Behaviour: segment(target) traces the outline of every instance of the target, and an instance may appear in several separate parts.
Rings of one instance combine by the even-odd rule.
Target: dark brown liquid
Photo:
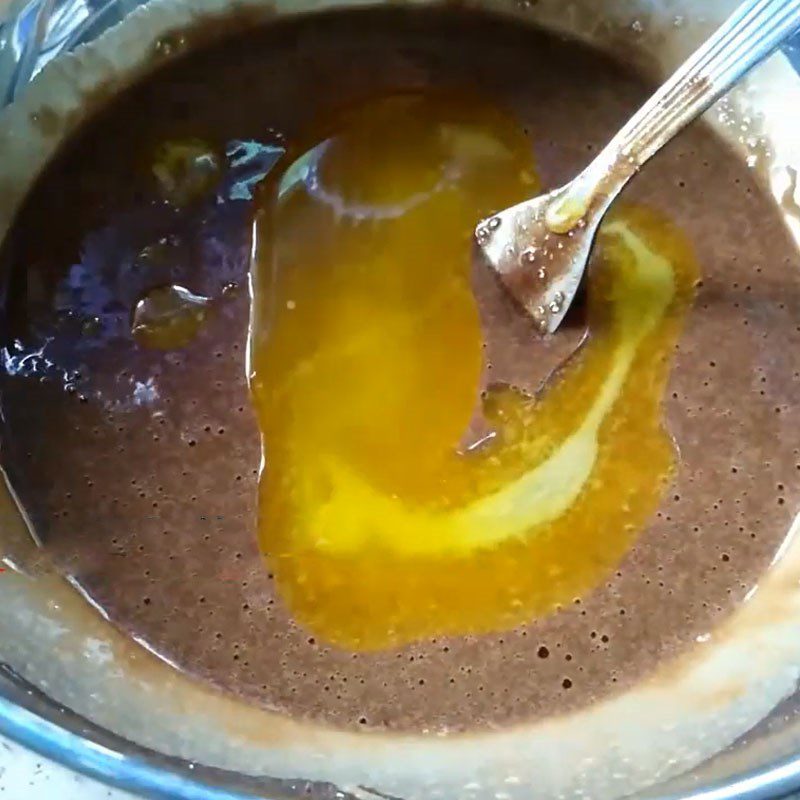
[[[564,183],[583,166],[649,92],[635,77],[593,52],[532,32],[465,14],[393,11],[319,17],[266,28],[173,65],[112,104],[69,145],[39,181],[3,254],[13,273],[6,344],[8,373],[3,379],[6,466],[50,554],[122,628],[135,634],[182,669],[289,714],[349,725],[412,730],[500,725],[580,706],[639,681],[660,661],[691,645],[737,604],[767,567],[800,504],[800,457],[794,443],[800,411],[791,401],[800,384],[800,296],[795,251],[774,210],[745,169],[702,127],[692,127],[643,171],[624,196],[668,216],[690,238],[704,274],[695,306],[677,351],[664,414],[680,449],[681,465],[661,510],[607,583],[565,609],[522,628],[489,636],[438,638],[395,650],[365,654],[330,648],[291,620],[259,556],[254,535],[259,442],[245,377],[247,293],[223,290],[246,281],[250,240],[249,180],[265,172],[274,159],[269,147],[301,139],[321,113],[395,88],[468,87],[509,108],[527,129],[545,189]],[[169,351],[141,348],[130,334],[133,309],[152,287],[172,284],[211,299],[211,312],[185,348]],[[149,165],[165,140],[208,141],[214,152],[230,154],[217,184],[179,208],[165,204]],[[502,325],[517,313],[503,304]]]

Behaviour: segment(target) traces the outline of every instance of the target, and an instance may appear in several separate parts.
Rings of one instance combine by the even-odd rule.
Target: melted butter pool
[[[434,635],[509,629],[591,590],[617,564],[656,509],[674,466],[674,448],[661,423],[660,404],[674,347],[698,272],[686,241],[664,220],[644,209],[623,209],[602,226],[598,257],[589,274],[589,339],[537,399],[500,386],[485,396],[483,413],[498,436],[472,453],[462,453],[457,446],[472,417],[483,366],[483,336],[470,280],[472,235],[475,221],[538,191],[529,140],[510,116],[475,98],[404,95],[379,99],[327,122],[278,179],[263,188],[256,225],[250,365],[252,390],[263,438],[259,539],[285,600],[299,622],[341,647],[375,649]]]

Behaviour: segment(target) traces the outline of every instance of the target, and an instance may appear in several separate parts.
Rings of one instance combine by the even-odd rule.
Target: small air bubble
[[[184,50],[187,45],[186,37],[182,34],[173,32],[162,37],[156,41],[154,48],[157,53],[162,56],[168,57]]]
[[[560,292],[556,292],[553,298],[548,307],[551,312],[555,314],[560,312],[562,309],[564,299],[564,295]]]

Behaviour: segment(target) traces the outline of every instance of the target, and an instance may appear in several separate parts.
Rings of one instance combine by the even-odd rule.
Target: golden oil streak
[[[661,217],[642,208],[626,208],[603,226],[598,244],[602,256],[589,275],[589,341],[535,403],[509,390],[493,390],[485,404],[486,417],[501,433],[500,444],[466,458],[454,454],[452,437],[470,414],[481,336],[459,232],[488,205],[502,208],[526,194],[534,171],[527,143],[503,114],[457,101],[448,110],[470,130],[461,138],[437,116],[446,105],[438,99],[395,117],[391,108],[377,106],[378,136],[362,113],[358,120],[370,133],[345,153],[343,187],[359,196],[381,197],[385,185],[393,203],[415,188],[415,170],[430,183],[437,144],[424,137],[439,125],[465,158],[484,157],[495,139],[497,166],[461,183],[462,198],[450,191],[436,195],[401,221],[334,228],[302,199],[288,197],[290,220],[322,220],[324,243],[293,229],[288,245],[268,208],[262,209],[257,226],[250,363],[266,463],[260,487],[260,542],[283,598],[298,621],[332,643],[356,649],[383,648],[427,636],[506,629],[547,612],[596,586],[623,556],[656,509],[674,467],[674,449],[661,424],[660,400],[669,374],[671,353],[693,294],[698,269],[683,237]],[[429,397],[417,361],[433,372],[445,370]],[[408,168],[398,165],[406,139],[415,145]],[[398,421],[422,436],[392,436]],[[386,393],[386,381],[400,390],[399,400]],[[359,164],[371,167],[361,184]],[[484,126],[479,137],[468,126]]]

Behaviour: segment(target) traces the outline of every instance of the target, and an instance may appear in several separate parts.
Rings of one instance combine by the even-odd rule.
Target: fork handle
[[[696,51],[677,70],[634,115],[572,184],[568,206],[573,217],[581,207],[585,212],[595,201],[604,205],[610,202],[639,168],[686,125],[698,116],[742,77],[800,28],[800,0],[745,0],[712,36]]]

